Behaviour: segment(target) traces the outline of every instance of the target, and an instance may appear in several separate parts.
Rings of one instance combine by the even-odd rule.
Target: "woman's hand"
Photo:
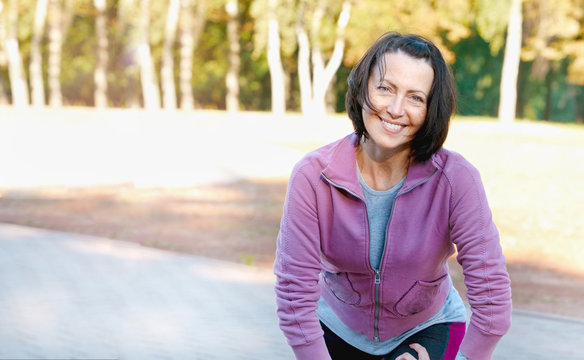
[[[429,355],[425,348],[419,344],[415,343],[409,345],[410,347],[411,348],[415,350],[418,354],[418,360],[430,360]],[[408,353],[404,353],[400,355],[394,360],[416,360],[416,358],[410,354]]]

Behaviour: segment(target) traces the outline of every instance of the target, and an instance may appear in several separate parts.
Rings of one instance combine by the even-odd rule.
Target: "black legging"
[[[411,336],[404,341],[395,349],[388,354],[379,356],[366,353],[358,349],[347,343],[335,334],[321,322],[321,326],[324,331],[324,338],[330,355],[333,360],[394,360],[400,355],[406,352],[412,354],[417,360],[417,352],[409,347],[410,344],[417,343],[424,346],[429,355],[430,359],[443,359],[449,345],[450,329],[450,323],[445,323],[433,325]]]

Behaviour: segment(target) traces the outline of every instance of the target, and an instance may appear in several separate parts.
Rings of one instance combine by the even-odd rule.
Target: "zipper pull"
[[[376,270],[375,273],[375,284],[378,285],[381,283],[380,278],[380,274],[379,270]]]

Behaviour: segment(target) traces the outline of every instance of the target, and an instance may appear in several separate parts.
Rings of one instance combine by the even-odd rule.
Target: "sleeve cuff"
[[[490,360],[497,344],[502,336],[489,334],[484,333],[472,323],[471,323],[467,329],[459,351],[470,359],[473,360]]]
[[[322,336],[317,339],[307,344],[292,346],[295,356],[297,360],[332,360],[326,346],[326,344]]]

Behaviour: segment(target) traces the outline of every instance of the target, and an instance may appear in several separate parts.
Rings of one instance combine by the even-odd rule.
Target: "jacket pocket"
[[[429,307],[440,292],[440,285],[447,279],[448,273],[435,280],[429,281],[417,280],[412,287],[395,303],[394,310],[397,315],[405,317],[418,313]]]
[[[353,285],[348,276],[348,273],[344,272],[335,273],[324,271],[323,277],[326,284],[335,297],[341,301],[347,304],[352,305],[356,305],[360,303],[361,299],[360,294],[354,289]]]

